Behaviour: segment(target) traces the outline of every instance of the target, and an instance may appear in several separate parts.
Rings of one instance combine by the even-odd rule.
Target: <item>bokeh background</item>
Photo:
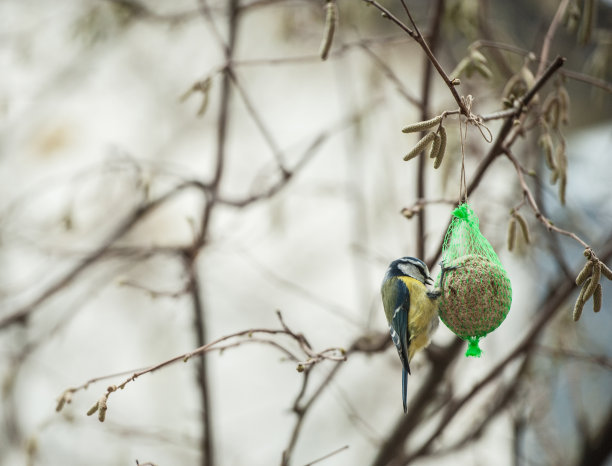
[[[197,188],[183,190],[150,211],[111,244],[108,240],[140,207],[186,182],[207,182],[215,177],[225,66],[233,70],[218,198],[198,257],[193,261],[205,314],[206,341],[251,328],[280,328],[275,310],[280,310],[288,327],[305,335],[316,352],[331,347],[349,348],[359,338],[379,338],[387,331],[378,289],[387,264],[397,257],[416,254],[416,221],[399,213],[416,202],[417,161],[401,161],[418,137],[401,133],[401,127],[419,120],[425,56],[416,43],[366,3],[338,0],[338,25],[328,60],[317,55],[324,31],[324,1],[241,1],[235,29],[235,49],[228,65],[222,42],[227,42],[229,1],[1,0],[0,17],[0,320],[26,308],[28,317],[0,329],[0,375],[2,382],[0,464],[93,465],[152,463],[159,465],[201,464],[202,408],[196,358],[144,376],[110,397],[104,424],[85,412],[121,376],[89,385],[58,413],[55,406],[61,393],[93,378],[149,366],[199,347],[185,260],[179,250],[194,243],[210,198]],[[578,288],[548,323],[527,368],[518,373],[518,360],[463,409],[434,446],[441,452],[481,419],[496,391],[520,375],[522,382],[478,436],[459,448],[418,458],[417,464],[580,464],[584,447],[611,423],[612,297],[610,283],[602,280],[605,304],[598,315],[586,308],[581,320],[574,324],[570,314]],[[529,134],[514,147],[529,169],[537,169],[538,202],[555,224],[576,233],[598,252],[608,248],[612,221],[610,171],[612,132],[611,2],[599,2],[593,36],[581,45],[572,31],[560,24],[550,52],[568,57],[565,68],[592,80],[565,78],[571,98],[571,124],[564,129],[569,161],[566,205],[560,205],[556,187],[549,183],[534,137]],[[484,232],[510,273],[514,290],[512,310],[501,327],[482,342],[482,359],[456,358],[431,397],[447,402],[449,394],[465,394],[516,346],[538,315],[539,306],[560,282],[583,265],[582,247],[570,238],[550,234],[526,209],[533,241],[508,252],[505,245],[509,211],[523,199],[512,164],[503,158],[491,165],[478,189],[470,197]],[[247,343],[206,356],[215,465],[279,464],[297,422],[292,407],[305,377],[276,347]],[[339,363],[342,367],[305,414],[290,464],[304,465],[348,445],[320,464],[341,465],[370,464],[401,417],[400,364],[394,349],[387,345],[383,351],[350,354],[346,362],[321,361],[308,372],[307,400]],[[449,73],[475,40],[486,38],[516,47],[518,53],[483,47],[494,76],[462,77],[461,94],[475,96],[474,112],[484,114],[499,110],[508,70],[495,65],[494,53],[502,53],[512,74],[521,68],[526,50],[537,52],[560,2],[446,1],[436,55]],[[428,260],[436,252],[459,192],[459,119],[448,117],[449,148],[441,169],[426,168],[426,199],[442,201],[426,206],[425,254]],[[466,169],[469,180],[489,147],[475,128],[469,128],[466,144]],[[431,78],[430,115],[457,108],[441,79]],[[417,391],[433,362],[424,353],[414,359],[408,398]],[[417,445],[432,432],[440,409],[433,406],[406,445]],[[433,9],[428,2],[408,2],[416,22],[426,33]],[[442,324],[434,339],[433,349],[451,345],[455,336]],[[293,340],[278,335],[273,340],[299,353]],[[85,259],[91,262],[67,281],[61,281]],[[405,21],[399,2],[387,2],[391,10]],[[189,90],[208,78],[209,91]],[[494,136],[502,123],[487,123]],[[109,246],[98,258],[91,255],[103,245]]]

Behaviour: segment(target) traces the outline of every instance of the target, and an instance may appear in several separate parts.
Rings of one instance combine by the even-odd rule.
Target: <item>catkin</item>
[[[603,263],[601,263],[601,272],[607,279],[612,280],[612,270],[609,268]]]
[[[487,63],[487,59],[486,58],[481,52],[476,49],[474,49],[470,51],[470,57],[473,62],[483,63],[483,64]]]
[[[559,120],[559,100],[557,96],[551,93],[544,102],[542,112],[546,121],[551,124],[551,128],[557,129]]]
[[[578,286],[582,285],[585,281],[591,274],[593,269],[593,261],[588,260],[590,261],[587,261],[578,275],[575,281]]]
[[[557,182],[559,178],[560,170],[559,168],[555,168],[551,173],[550,181],[553,186]]]
[[[517,95],[514,95],[514,88],[520,84],[521,79],[517,73],[508,80],[503,89],[502,94],[503,98],[508,99],[514,99],[518,97]]]
[[[582,45],[587,45],[590,41],[594,22],[595,0],[585,0],[583,9],[582,13],[580,26],[578,34],[579,43]]]
[[[473,65],[474,69],[486,79],[490,79],[494,76],[493,75],[492,71],[483,63],[479,62],[474,62]]]
[[[516,219],[513,215],[509,222],[508,228],[508,232],[507,245],[509,251],[512,251],[514,247],[515,243],[516,233]]]
[[[601,263],[598,261],[594,263],[590,282],[588,286],[586,284],[584,285],[585,289],[584,297],[583,298],[585,302],[592,297],[598,284],[600,279],[601,273]]]
[[[559,177],[560,182],[559,185],[559,199],[562,205],[565,205],[565,201],[566,187],[567,179],[566,174],[563,170],[563,172],[560,172]]]
[[[331,0],[328,0],[325,6],[326,14],[324,34],[319,53],[322,60],[326,60],[332,45],[336,24],[337,13],[335,1]]]
[[[445,152],[445,144],[443,144],[439,150],[436,158],[434,161],[434,169],[438,169],[440,166],[442,162]]]
[[[65,404],[66,399],[65,398],[64,394],[62,394],[62,395],[58,400],[58,402],[56,406],[56,412],[58,412],[62,410]]]
[[[555,153],[556,164],[561,170],[565,172],[567,168],[567,158],[565,148],[565,143],[563,140],[557,147]]]
[[[440,126],[438,132],[438,133],[440,137],[440,145],[438,157],[440,158],[441,163],[441,159],[444,155],[447,142],[447,135],[446,130],[444,126]]]
[[[561,122],[565,125],[569,124],[570,99],[569,94],[564,86],[560,86],[558,89],[558,94],[560,103],[561,115]]]
[[[432,158],[437,158],[440,149],[441,143],[441,139],[439,134],[435,132],[433,143],[430,152],[429,157]]]
[[[471,64],[471,59],[468,57],[464,57],[453,70],[449,75],[450,76],[455,77],[455,78],[463,73]]]
[[[582,288],[577,299],[575,303],[573,314],[573,319],[574,321],[578,321],[582,313],[583,308],[585,303],[584,297],[585,289],[588,285],[590,282],[590,277]]]
[[[87,412],[87,416],[91,416],[93,414],[98,411],[99,406],[99,402],[96,402],[95,404],[91,406],[89,410]]]
[[[442,115],[439,115],[431,119],[419,122],[405,127],[402,130],[403,133],[411,133],[420,131],[431,128],[437,124],[442,120]]]
[[[596,288],[593,297],[593,309],[596,313],[600,311],[601,310],[602,302],[602,288],[601,283],[599,283]]]
[[[528,225],[524,217],[518,212],[516,212],[515,215],[516,218],[520,227],[523,237],[526,243],[530,243],[530,237],[528,227]]]
[[[550,133],[546,132],[540,136],[539,145],[544,149],[546,163],[549,169],[554,170],[556,167],[553,157],[553,142]]]
[[[580,318],[583,310],[584,304],[584,302],[579,298],[578,298],[575,304],[573,314],[573,320],[577,322]]]
[[[98,417],[99,422],[104,422],[107,409],[106,398],[107,397],[103,397],[99,402]]]
[[[435,136],[435,133],[429,132],[420,140],[406,156],[405,155],[403,161],[408,161],[420,154],[433,140]]]

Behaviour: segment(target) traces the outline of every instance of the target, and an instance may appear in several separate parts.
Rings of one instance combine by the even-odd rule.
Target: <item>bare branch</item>
[[[92,384],[129,374],[131,375],[117,385],[113,385],[113,390],[107,392],[107,396],[118,389],[122,389],[143,375],[154,372],[181,361],[186,362],[195,357],[201,356],[211,351],[225,349],[238,346],[247,343],[261,343],[261,340],[252,338],[253,335],[261,334],[270,335],[285,335],[298,344],[299,348],[303,351],[305,359],[297,364],[297,370],[300,371],[300,366],[307,366],[309,369],[317,363],[324,361],[342,362],[346,361],[346,352],[341,348],[328,348],[319,352],[313,351],[303,334],[296,333],[285,325],[279,310],[277,314],[281,323],[281,329],[254,328],[240,331],[216,339],[189,352],[181,354],[164,361],[148,367],[93,378],[76,387],[71,387],[65,390],[58,400],[59,411],[65,402],[70,402],[74,393],[86,389]],[[296,359],[292,352],[276,341],[274,346]],[[224,345],[220,344],[229,340],[238,340]]]
[[[534,212],[535,216],[549,231],[553,231],[565,236],[567,236],[573,239],[585,248],[590,248],[589,245],[574,233],[560,228],[556,226],[547,218],[542,214],[528,186],[527,185],[523,175],[523,170],[517,159],[508,148],[504,148],[503,152],[513,164],[515,166],[517,175],[524,195],[528,203]]]

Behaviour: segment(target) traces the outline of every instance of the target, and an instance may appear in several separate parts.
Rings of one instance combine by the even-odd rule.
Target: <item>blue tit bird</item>
[[[433,283],[427,265],[421,260],[411,257],[403,257],[392,262],[387,269],[382,283],[381,290],[383,305],[386,317],[389,324],[391,338],[398,352],[403,367],[402,374],[402,396],[404,412],[407,413],[407,378],[410,373],[410,362],[417,351],[424,348],[429,344],[431,336],[439,324],[437,299],[442,295],[439,291],[431,291],[425,286]]]

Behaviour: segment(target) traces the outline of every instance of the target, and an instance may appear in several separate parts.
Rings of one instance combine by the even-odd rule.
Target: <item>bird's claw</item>
[[[446,273],[457,269],[463,267],[463,265],[461,265],[445,266],[445,262],[444,260],[440,262],[441,272],[440,276],[439,287],[435,292],[439,296],[443,294],[444,288],[444,281],[446,277]]]

